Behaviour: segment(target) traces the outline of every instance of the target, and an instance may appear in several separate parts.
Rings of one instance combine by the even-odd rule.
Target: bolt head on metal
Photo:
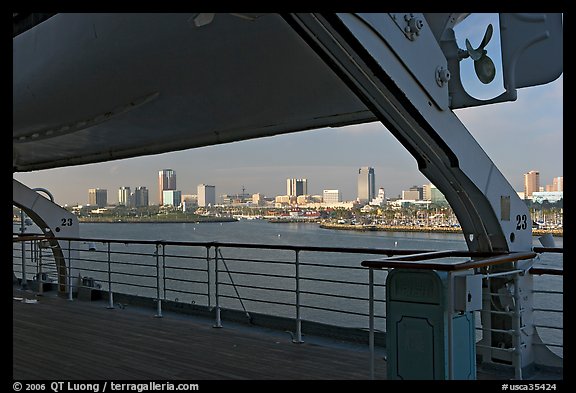
[[[445,83],[449,82],[449,81],[451,77],[449,70],[441,66],[439,66],[436,70],[436,80],[439,86],[443,87]]]
[[[413,18],[409,20],[408,24],[410,27],[411,31],[418,33],[420,31],[421,31],[424,26],[424,22],[421,19],[417,18]]]

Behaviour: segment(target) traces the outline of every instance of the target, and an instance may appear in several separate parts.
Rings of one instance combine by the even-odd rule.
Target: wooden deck
[[[221,329],[212,328],[212,321],[179,315],[166,315],[162,318],[153,318],[153,311],[130,307],[108,310],[103,302],[70,301],[50,295],[36,298],[38,303],[30,304],[13,300],[13,379],[18,380],[34,379],[51,380],[302,380],[356,380],[369,378],[369,351],[307,343],[293,344],[288,333],[277,333],[258,328],[226,326]],[[376,360],[376,374],[379,380],[385,378],[385,362],[381,357]],[[14,297],[34,298],[34,294],[13,289]]]
[[[329,340],[319,340],[304,336],[305,344],[293,344],[288,333],[224,322],[224,328],[213,329],[213,320],[181,314],[165,313],[163,318],[154,318],[154,310],[130,306],[108,310],[104,301],[69,301],[49,293],[45,296],[36,297],[31,291],[23,292],[14,287],[12,296],[38,300],[35,304],[13,300],[13,380],[185,380],[189,381],[206,380],[369,380],[369,352],[367,347],[342,344]],[[478,369],[477,378],[481,380],[509,380],[512,376]],[[380,353],[375,360],[375,379],[386,379],[386,363]],[[529,379],[546,380],[563,379],[561,374],[538,373]]]

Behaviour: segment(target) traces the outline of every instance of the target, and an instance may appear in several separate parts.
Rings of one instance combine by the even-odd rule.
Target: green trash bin
[[[386,295],[387,313],[386,326],[387,330],[386,341],[388,355],[387,360],[388,379],[418,380],[438,380],[449,379],[449,337],[448,318],[452,318],[453,349],[453,379],[474,380],[476,376],[475,326],[474,311],[457,311],[449,310],[447,273],[429,270],[395,269],[388,274],[386,282]]]

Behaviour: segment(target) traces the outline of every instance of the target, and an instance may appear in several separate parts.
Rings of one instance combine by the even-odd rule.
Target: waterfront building
[[[375,179],[374,168],[370,167],[360,167],[358,173],[358,182],[357,186],[358,196],[358,201],[361,203],[367,203],[375,198]]]
[[[198,206],[201,207],[214,206],[216,203],[216,197],[215,186],[211,185],[201,184],[197,187]]]
[[[163,191],[163,200],[164,206],[168,205],[169,206],[178,207],[181,205],[182,199],[181,195],[181,191],[177,190],[167,190]]]
[[[131,191],[130,187],[120,187],[118,191],[118,205],[121,205],[127,207],[131,207],[130,201]]]
[[[412,201],[423,200],[421,199],[421,195],[422,193],[417,190],[403,190],[401,196],[402,194],[401,199],[406,200],[414,200]]]
[[[264,200],[264,196],[262,194],[258,193],[252,195],[252,204],[256,206],[263,206],[265,202]]]
[[[425,184],[422,186],[423,190],[423,192],[422,199],[430,201],[431,199],[431,188],[432,184],[430,182],[429,184]]]
[[[107,206],[107,189],[94,188],[93,189],[89,189],[88,194],[88,204],[92,206],[96,206],[100,208],[103,208]]]
[[[297,197],[301,195],[304,195],[308,194],[307,185],[307,179],[302,179],[290,178],[288,179],[287,180],[287,190],[286,192],[288,196],[292,196]]]
[[[424,198],[424,188],[425,187],[421,186],[414,185],[407,191],[411,193],[410,195],[416,196],[415,200],[423,200]]]
[[[537,203],[544,203],[542,202],[547,201],[550,203],[555,203],[563,199],[563,193],[561,190],[560,192],[556,191],[552,191],[550,192],[533,192],[532,195],[532,202]]]
[[[553,178],[553,182],[551,191],[562,192],[563,192],[563,176],[559,176],[561,177],[557,177]]]
[[[447,206],[449,205],[443,193],[439,190],[432,184],[430,184],[430,196],[431,194],[430,202],[431,202],[439,206]]]
[[[524,194],[527,199],[531,199],[534,192],[540,192],[540,175],[538,171],[532,170],[525,174],[524,175]]]
[[[433,202],[428,200],[413,200],[395,199],[397,200],[390,201],[387,205],[394,209],[399,209],[413,207],[428,209]],[[447,202],[441,203],[443,202],[434,202],[440,205],[447,204]]]
[[[325,203],[329,204],[341,202],[342,200],[341,194],[339,190],[323,190],[323,196],[322,201]]]
[[[137,208],[140,207],[145,207],[149,206],[149,192],[147,188],[148,187],[141,186],[140,187],[136,187],[135,192],[134,190],[133,197],[132,206]]]
[[[163,192],[166,190],[176,190],[176,175],[174,170],[170,169],[164,169],[158,172],[158,187],[159,205],[161,206],[165,204],[163,197]]]
[[[384,188],[380,187],[382,188],[379,188],[377,197],[371,200],[370,205],[373,206],[382,206],[386,205],[385,192]]]

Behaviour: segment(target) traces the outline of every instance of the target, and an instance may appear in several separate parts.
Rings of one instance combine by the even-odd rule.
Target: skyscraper
[[[370,167],[360,167],[358,174],[358,201],[361,203],[367,203],[375,198],[375,179],[374,168]]]
[[[126,207],[131,207],[130,204],[130,199],[131,191],[130,187],[120,187],[118,191],[118,205],[122,205]]]
[[[200,184],[197,188],[198,206],[201,207],[206,207],[210,205],[212,206],[215,205],[216,201],[215,186],[211,185]]]
[[[148,206],[149,204],[149,192],[147,188],[143,186],[139,187],[136,187],[136,188],[133,195],[133,206],[136,207],[141,207]]]
[[[563,176],[559,177],[557,177],[553,178],[553,180],[552,191],[561,192],[563,192]]]
[[[540,191],[540,175],[538,171],[532,170],[525,174],[524,175],[524,198],[531,198],[533,192],[537,192]]]
[[[159,172],[158,179],[159,189],[158,187],[159,193],[158,191],[159,199],[159,205],[164,205],[163,196],[163,191],[168,190],[176,190],[176,176],[175,172],[171,169],[164,169]]]
[[[104,189],[94,188],[96,189],[89,189],[88,201],[89,205],[98,206],[96,207],[102,208],[107,206],[107,191],[108,190]]]
[[[179,207],[182,201],[181,195],[181,191],[179,190],[166,190],[164,191],[163,192],[163,201],[164,205],[167,205],[175,207]]]
[[[287,191],[286,195],[290,196],[294,196],[296,197],[302,195],[306,195],[308,194],[307,187],[307,179],[302,179],[290,178],[288,179],[287,180]]]

